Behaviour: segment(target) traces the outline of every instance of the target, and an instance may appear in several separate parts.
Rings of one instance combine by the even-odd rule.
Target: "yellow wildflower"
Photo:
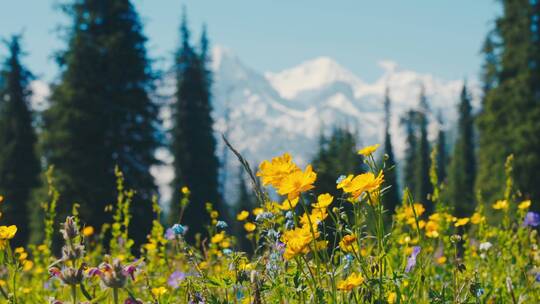
[[[87,226],[83,228],[82,233],[85,237],[89,237],[94,234],[94,228],[91,226]]]
[[[281,195],[287,195],[288,199],[291,200],[299,196],[301,192],[305,192],[314,188],[313,182],[315,182],[317,175],[312,169],[312,165],[308,165],[304,171],[300,171],[300,170],[293,172],[285,177],[280,184],[278,188],[278,193]]]
[[[252,210],[253,215],[257,216],[258,215],[264,212],[265,211],[261,208],[256,208]]]
[[[221,248],[229,248],[231,245],[230,241],[227,239],[224,240],[219,244]]]
[[[447,260],[448,259],[444,256],[439,256],[441,257],[437,258],[436,262],[441,265],[445,264]]]
[[[523,209],[527,209],[529,208],[531,204],[531,200],[526,200],[522,202],[518,205],[518,209],[523,210]]]
[[[481,216],[481,214],[477,212],[475,212],[471,217],[471,223],[474,224],[478,224],[484,221],[485,219],[485,217],[483,216]]]
[[[425,235],[430,238],[435,238],[439,237],[438,227],[439,229],[438,222],[432,221],[431,220],[427,222],[425,228]]]
[[[327,208],[332,202],[334,198],[333,196],[327,193],[326,193],[318,196],[317,201],[317,203],[313,204],[312,207],[315,208]]]
[[[359,274],[355,273],[353,273],[349,276],[345,279],[345,280],[338,283],[337,287],[339,290],[350,291],[355,288],[359,286],[364,282],[364,278]]]
[[[309,244],[313,241],[314,237],[318,238],[320,234],[315,227],[312,232],[311,228],[308,226],[304,226],[291,230],[285,231],[282,236],[282,240],[286,247],[284,254],[284,259],[289,260],[299,254],[304,254],[309,252]]]
[[[456,227],[464,226],[465,225],[469,223],[470,219],[466,217],[467,218],[461,218],[457,219],[457,220],[454,225]]]
[[[387,297],[387,301],[389,304],[393,304],[396,303],[397,299],[397,293],[395,292],[390,292]]]
[[[339,245],[342,251],[347,252],[358,252],[358,246],[357,239],[356,235],[352,234],[350,235],[345,235],[340,242]]]
[[[0,250],[4,249],[9,240],[12,239],[15,235],[17,231],[17,227],[15,225],[12,225],[8,226],[0,226]]]
[[[33,262],[29,260],[25,260],[22,264],[23,268],[23,271],[29,271],[33,268],[34,264]]]
[[[278,208],[285,211],[290,210],[295,208],[299,201],[299,197],[295,197],[297,198],[291,199],[293,200],[285,199],[281,205],[278,205]]]
[[[190,192],[189,188],[185,186],[181,188],[181,193],[185,195],[189,194]]]
[[[380,145],[381,144],[374,144],[376,145],[367,146],[363,148],[358,151],[358,154],[367,157],[371,155],[377,150]]]
[[[161,286],[163,287],[152,288],[151,291],[152,295],[153,295],[158,298],[167,293],[168,291],[165,287]]]
[[[224,240],[225,236],[225,232],[224,231],[220,231],[222,232],[218,233],[211,237],[211,243],[217,244]]]
[[[210,217],[213,219],[217,219],[219,215],[218,211],[213,210],[213,211],[210,212]]]
[[[246,222],[244,225],[244,229],[248,232],[252,232],[256,229],[256,225],[255,224],[250,222]]]
[[[497,200],[492,206],[493,209],[499,210],[504,209],[502,210],[507,210],[509,206],[508,201],[506,200]]]
[[[243,221],[247,219],[249,215],[249,212],[245,210],[243,210],[239,213],[238,214],[236,218],[239,221]]]
[[[352,180],[354,177],[355,176],[351,174],[346,177],[340,180],[338,183],[336,188],[339,189],[341,189],[348,185]]]
[[[372,192],[378,190],[384,180],[384,176],[382,171],[376,176],[370,172],[359,175],[353,178],[348,184],[343,187],[343,191],[347,193],[351,193],[355,199],[359,197],[362,193],[367,192]]]
[[[281,183],[284,178],[288,176],[292,173],[300,170],[292,161],[292,157],[287,152],[281,156],[275,157],[269,162],[265,160],[259,166],[259,170],[256,175],[261,177],[263,185],[267,185],[269,184],[277,188]]]
[[[317,227],[318,224],[327,218],[328,214],[326,210],[327,209],[313,209],[308,217],[307,213],[305,213],[301,216],[300,221],[301,225],[307,226],[310,224],[314,226],[312,227]]]

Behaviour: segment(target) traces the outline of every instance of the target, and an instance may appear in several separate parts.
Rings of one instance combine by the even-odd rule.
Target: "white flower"
[[[479,249],[482,251],[487,251],[493,246],[492,243],[488,242],[484,242],[479,245]]]

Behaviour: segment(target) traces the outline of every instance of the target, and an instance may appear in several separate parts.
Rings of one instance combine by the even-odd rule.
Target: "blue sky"
[[[446,79],[477,77],[482,59],[479,50],[486,33],[492,28],[493,21],[500,9],[495,0],[432,0],[384,1],[342,0],[336,1],[310,0],[153,0],[133,0],[143,21],[148,41],[149,54],[156,60],[156,68],[165,68],[171,61],[172,53],[178,42],[178,29],[182,5],[186,5],[191,28],[197,38],[203,23],[207,24],[211,43],[229,47],[248,65],[260,71],[278,71],[318,56],[330,56],[365,80],[372,81],[380,75],[381,71],[377,64],[381,60],[393,60],[404,68],[430,73]],[[24,46],[28,54],[25,61],[31,70],[44,80],[51,81],[57,74],[57,69],[52,57],[54,51],[62,49],[64,44],[56,30],[57,25],[68,20],[53,6],[58,0],[2,0],[0,12],[0,37],[6,37],[13,33],[24,32]]]

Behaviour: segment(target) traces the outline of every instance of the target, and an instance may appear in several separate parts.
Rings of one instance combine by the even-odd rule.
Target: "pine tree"
[[[69,29],[67,49],[59,54],[57,59],[61,69],[60,81],[52,87],[51,106],[44,114],[43,146],[48,165],[54,165],[57,185],[61,194],[58,207],[61,216],[67,214],[73,202],[81,204],[81,217],[91,225],[99,227],[111,217],[103,211],[105,206],[115,201],[116,195],[114,169],[117,165],[123,171],[127,187],[137,190],[132,206],[132,228],[129,232],[138,244],[144,241],[152,223],[150,198],[157,190],[149,168],[157,163],[154,153],[160,142],[158,129],[158,106],[151,101],[149,94],[154,90],[153,81],[155,76],[151,70],[145,47],[146,38],[142,35],[142,25],[130,0],[78,0],[64,6],[64,10],[73,20]]]
[[[385,172],[385,182],[384,187],[390,187],[383,197],[385,209],[389,210],[390,214],[392,214],[401,201],[399,193],[399,188],[397,178],[397,169],[393,149],[390,131],[391,111],[391,101],[388,88],[387,87],[385,94],[384,106],[385,112],[385,136],[384,143],[385,165],[387,169]]]
[[[422,202],[426,205],[426,209],[429,214],[434,209],[427,196],[432,193],[432,187],[429,174],[430,166],[430,147],[428,139],[428,114],[429,108],[424,88],[422,86],[419,101],[419,107],[417,117],[417,121],[419,133],[418,143],[417,158],[415,165],[416,171],[415,170],[416,188],[415,199]]]
[[[515,154],[514,173],[517,189],[521,190],[524,196],[532,198],[533,202],[540,200],[540,189],[535,182],[540,179],[540,140],[538,136],[540,129],[540,95],[539,80],[540,76],[538,26],[539,1],[515,0],[502,1],[503,13],[497,20],[493,34],[489,35],[484,48],[486,60],[483,70],[484,86],[486,90],[482,104],[482,111],[479,116],[478,123],[480,133],[478,178],[476,184],[488,202],[501,197],[504,186],[504,160],[510,154]],[[496,44],[491,43],[491,35],[496,35]]]
[[[336,188],[336,181],[340,175],[353,174],[358,174],[365,171],[362,157],[356,153],[356,142],[355,135],[345,128],[341,128],[335,127],[329,138],[321,135],[318,152],[316,154],[312,162],[314,169],[317,173],[317,179],[315,183],[317,194],[328,193],[334,196],[341,194]]]
[[[439,130],[437,140],[437,174],[439,182],[444,183],[447,177],[447,172],[448,160],[446,148],[446,133],[444,129],[444,124],[442,114],[439,110],[438,116]]]
[[[416,127],[417,111],[411,109],[407,111],[401,119],[401,125],[404,126],[406,134],[406,145],[404,163],[405,163],[404,170],[403,182],[405,187],[408,188],[409,192],[414,195],[417,190],[416,171],[417,153],[418,139],[416,133],[417,125]]]
[[[213,133],[213,121],[211,115],[212,110],[210,89],[211,85],[211,74],[207,67],[208,59],[208,39],[204,30],[201,40],[201,49],[199,54],[190,43],[190,35],[185,14],[184,14],[180,30],[181,36],[181,45],[176,55],[176,61],[175,68],[177,81],[176,94],[176,101],[173,107],[173,128],[171,134],[172,139],[171,150],[174,157],[174,164],[175,176],[172,186],[174,190],[184,186],[190,187],[191,193],[191,201],[186,210],[183,223],[189,227],[188,239],[193,241],[196,233],[205,233],[205,226],[208,221],[208,215],[205,208],[206,202],[214,203],[222,214],[226,211],[221,207],[221,200],[218,190],[218,170],[219,164],[216,154],[216,140]],[[175,210],[171,213],[171,221],[178,221],[177,214]],[[179,200],[176,194],[173,198],[173,202]]]
[[[237,214],[243,210],[250,211],[254,208],[255,204],[255,199],[253,194],[247,186],[245,179],[244,169],[240,166],[238,173],[238,198],[235,205],[235,213]],[[239,246],[243,251],[247,252],[251,252],[253,249],[250,241],[246,238],[246,234],[245,230],[243,226],[243,222],[238,221],[234,221],[235,227],[236,236],[239,242]]]
[[[21,57],[23,53],[20,46],[20,36],[13,36],[6,44],[9,50],[9,54],[0,72],[0,195],[3,195],[6,202],[3,208],[3,218],[6,224],[18,226],[18,231],[13,245],[22,246],[28,239],[29,230],[28,207],[31,189],[37,185],[40,171],[40,164],[35,151],[36,137],[32,122],[32,116],[29,99],[31,94],[29,86],[32,75],[21,63]]]
[[[474,183],[476,175],[476,164],[474,146],[474,119],[472,114],[471,99],[465,83],[460,96],[459,110],[458,129],[457,139],[454,148],[450,173],[450,202],[454,204],[456,216],[461,217],[469,216],[475,210],[475,202]]]

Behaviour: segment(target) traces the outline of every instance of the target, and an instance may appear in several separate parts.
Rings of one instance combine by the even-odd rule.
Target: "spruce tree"
[[[439,110],[438,116],[437,120],[438,118],[439,127],[437,141],[437,173],[438,179],[440,183],[444,183],[446,181],[447,175],[448,158],[446,148],[446,133],[444,129],[444,124],[442,114]]]
[[[476,164],[474,146],[474,119],[472,114],[471,99],[465,83],[460,96],[459,110],[458,129],[457,139],[454,146],[450,174],[450,201],[454,206],[456,216],[461,217],[469,216],[475,210],[475,202],[474,183],[476,175]]]
[[[18,231],[13,245],[21,246],[27,242],[29,231],[28,207],[31,189],[37,185],[40,169],[40,164],[35,152],[36,136],[32,123],[32,114],[29,100],[31,93],[29,86],[32,75],[21,63],[22,51],[20,45],[20,36],[13,36],[6,44],[9,50],[9,54],[0,71],[0,195],[4,196],[5,201],[2,216],[5,224],[18,226]]]
[[[87,220],[89,225],[99,227],[111,218],[104,210],[105,206],[114,202],[116,198],[116,188],[114,170],[116,165],[123,171],[127,187],[137,190],[132,205],[132,228],[130,233],[137,243],[144,242],[152,223],[150,198],[157,190],[149,168],[157,162],[153,153],[160,143],[158,133],[158,107],[150,98],[155,76],[151,70],[145,47],[146,39],[142,33],[142,25],[130,0],[77,0],[62,7],[72,20],[67,39],[68,48],[57,56],[57,60],[61,68],[60,81],[52,86],[51,105],[44,115],[43,147],[48,165],[54,165],[57,185],[61,194],[58,207],[60,215],[66,215],[75,201],[81,205],[81,218]]]
[[[180,27],[181,45],[176,54],[175,70],[176,74],[176,100],[172,109],[173,121],[171,150],[174,160],[175,177],[172,184],[173,189],[178,189],[183,186],[189,187],[191,191],[191,199],[181,222],[189,227],[188,238],[192,242],[196,234],[205,232],[205,226],[208,222],[208,215],[205,208],[205,203],[210,202],[216,205],[216,209],[226,216],[221,205],[221,200],[218,190],[218,168],[219,164],[216,154],[216,140],[213,133],[213,125],[211,99],[211,74],[207,67],[208,61],[208,39],[204,30],[201,40],[201,48],[199,53],[190,43],[190,34],[185,13]],[[179,221],[177,210],[172,209],[170,221],[175,222]],[[176,202],[179,198],[175,195],[172,202]]]
[[[317,194],[328,193],[334,196],[340,195],[342,193],[336,189],[336,181],[340,175],[354,174],[358,174],[365,171],[362,156],[358,155],[357,151],[355,135],[345,128],[335,127],[328,139],[322,134],[319,143],[319,147],[317,152],[313,159],[312,164],[317,174],[317,179],[315,183]]]
[[[385,134],[384,143],[385,165],[386,169],[385,174],[385,179],[384,188],[389,187],[383,198],[385,208],[392,214],[401,201],[399,193],[399,188],[397,178],[397,169],[393,149],[390,131],[391,111],[391,101],[388,88],[387,87],[385,94],[384,106],[385,112]]]
[[[480,133],[479,152],[479,166],[477,184],[487,201],[492,201],[501,197],[504,189],[504,160],[510,153],[515,155],[514,170],[516,189],[520,189],[524,196],[536,202],[540,199],[540,190],[536,181],[540,179],[540,140],[538,136],[540,129],[540,89],[538,84],[540,76],[538,25],[539,1],[515,0],[502,1],[503,13],[498,19],[492,35],[496,35],[496,44],[492,44],[490,35],[484,46],[486,61],[483,72],[485,92],[482,104],[482,111],[479,116],[478,123]]]
[[[404,126],[406,134],[406,144],[404,162],[404,170],[403,179],[404,187],[408,188],[409,192],[413,195],[415,195],[417,187],[416,174],[417,150],[418,143],[418,139],[416,133],[417,125],[416,127],[417,111],[411,109],[407,111],[401,119],[401,125]]]
[[[419,108],[417,114],[417,121],[419,134],[418,143],[417,157],[415,165],[415,169],[416,188],[415,199],[425,204],[428,213],[433,211],[433,207],[428,198],[428,197],[432,192],[432,187],[429,174],[430,166],[430,147],[428,139],[428,115],[429,109],[424,87],[422,87],[419,99]]]

